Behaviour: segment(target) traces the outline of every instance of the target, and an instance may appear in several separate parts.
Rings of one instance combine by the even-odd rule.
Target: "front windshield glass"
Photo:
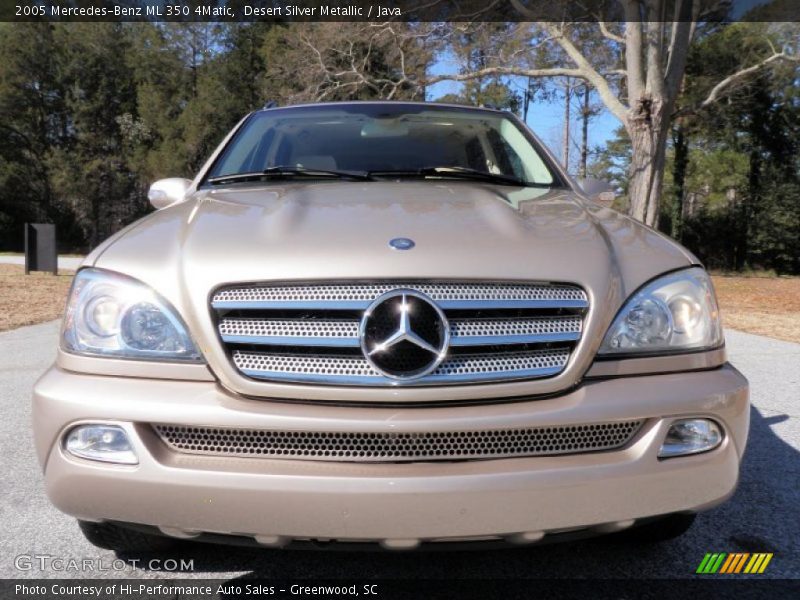
[[[263,111],[252,114],[207,174],[211,178],[247,173],[259,173],[270,168],[279,167],[358,172],[379,175],[410,175],[421,170],[433,168],[452,168],[514,178],[528,185],[552,185],[555,177],[529,138],[512,119],[500,113],[432,105],[393,104],[344,104],[340,105],[296,107]]]

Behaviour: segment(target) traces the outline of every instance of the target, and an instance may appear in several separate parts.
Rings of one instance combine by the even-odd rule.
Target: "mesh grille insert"
[[[307,337],[340,338],[358,338],[358,321],[339,321],[307,319],[302,320],[239,318],[224,318],[219,325],[219,333],[224,336],[246,336]]]
[[[262,352],[234,350],[233,361],[237,368],[251,377],[271,379],[276,378],[299,381],[315,378],[322,380],[334,379],[343,383],[368,384],[373,380],[377,382],[383,380],[383,376],[370,365],[363,356],[338,356],[271,354]],[[510,377],[528,377],[545,376],[561,371],[569,358],[570,351],[565,349],[485,354],[455,355],[447,359],[427,377],[419,380],[419,384],[465,380],[475,381],[483,378]]]
[[[580,317],[550,317],[547,318],[482,319],[455,319],[450,321],[451,334],[457,337],[514,335],[560,333],[581,333],[582,321]]]
[[[391,433],[284,431],[162,425],[152,425],[155,431],[169,448],[182,453],[221,456],[278,458],[348,462],[400,462],[477,459],[586,453],[620,448],[628,443],[643,424],[642,420],[603,423],[474,431],[458,431]]]
[[[212,303],[290,301],[298,302],[317,301],[370,301],[384,293],[406,285],[386,283],[381,284],[319,285],[241,287],[228,288],[216,292],[212,299]],[[560,300],[586,301],[587,297],[583,290],[574,286],[557,284],[476,284],[416,283],[407,285],[423,293],[435,300]]]

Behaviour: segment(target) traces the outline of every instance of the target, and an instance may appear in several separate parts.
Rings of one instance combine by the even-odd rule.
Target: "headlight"
[[[99,269],[82,269],[75,277],[68,302],[61,337],[63,349],[73,353],[137,359],[200,361],[201,356],[191,339],[183,322],[171,306],[148,286],[131,278]]]
[[[723,341],[719,312],[712,284],[708,275],[702,268],[691,268],[661,277],[642,288],[629,299],[617,316],[608,331],[599,350],[599,354],[659,353],[719,347]]]

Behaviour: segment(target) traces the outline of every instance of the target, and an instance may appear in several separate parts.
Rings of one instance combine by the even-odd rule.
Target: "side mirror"
[[[191,180],[180,178],[166,178],[154,182],[150,187],[148,193],[148,199],[153,207],[157,209],[161,209],[183,201],[187,191],[191,185]]]
[[[613,192],[612,186],[607,182],[594,178],[584,178],[578,180],[578,184],[587,196],[594,198],[602,194],[609,192]]]

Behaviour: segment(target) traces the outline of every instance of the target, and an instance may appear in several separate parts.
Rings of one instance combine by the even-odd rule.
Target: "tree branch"
[[[613,92],[607,80],[597,71],[591,65],[576,46],[564,35],[563,31],[559,31],[553,23],[541,23],[540,25],[551,35],[576,65],[580,74],[579,77],[588,81],[597,91],[601,99],[611,113],[624,123],[628,109]],[[519,0],[511,0],[515,5]]]
[[[608,24],[602,20],[598,20],[599,29],[604,37],[610,40],[623,45],[626,43],[625,37],[615,34],[608,29]]]
[[[781,51],[749,67],[740,70],[734,73],[722,80],[714,86],[706,98],[695,107],[698,108],[703,108],[708,106],[716,101],[732,86],[736,83],[774,62],[783,61],[800,63],[800,56],[792,55],[787,54],[785,51]]]
[[[586,80],[585,73],[578,69],[574,68],[563,68],[559,67],[551,68],[529,69],[521,67],[487,67],[487,68],[456,74],[447,74],[439,75],[424,79],[420,85],[430,85],[444,81],[455,81],[460,82],[500,75],[529,77],[534,78],[563,77],[572,77]]]

